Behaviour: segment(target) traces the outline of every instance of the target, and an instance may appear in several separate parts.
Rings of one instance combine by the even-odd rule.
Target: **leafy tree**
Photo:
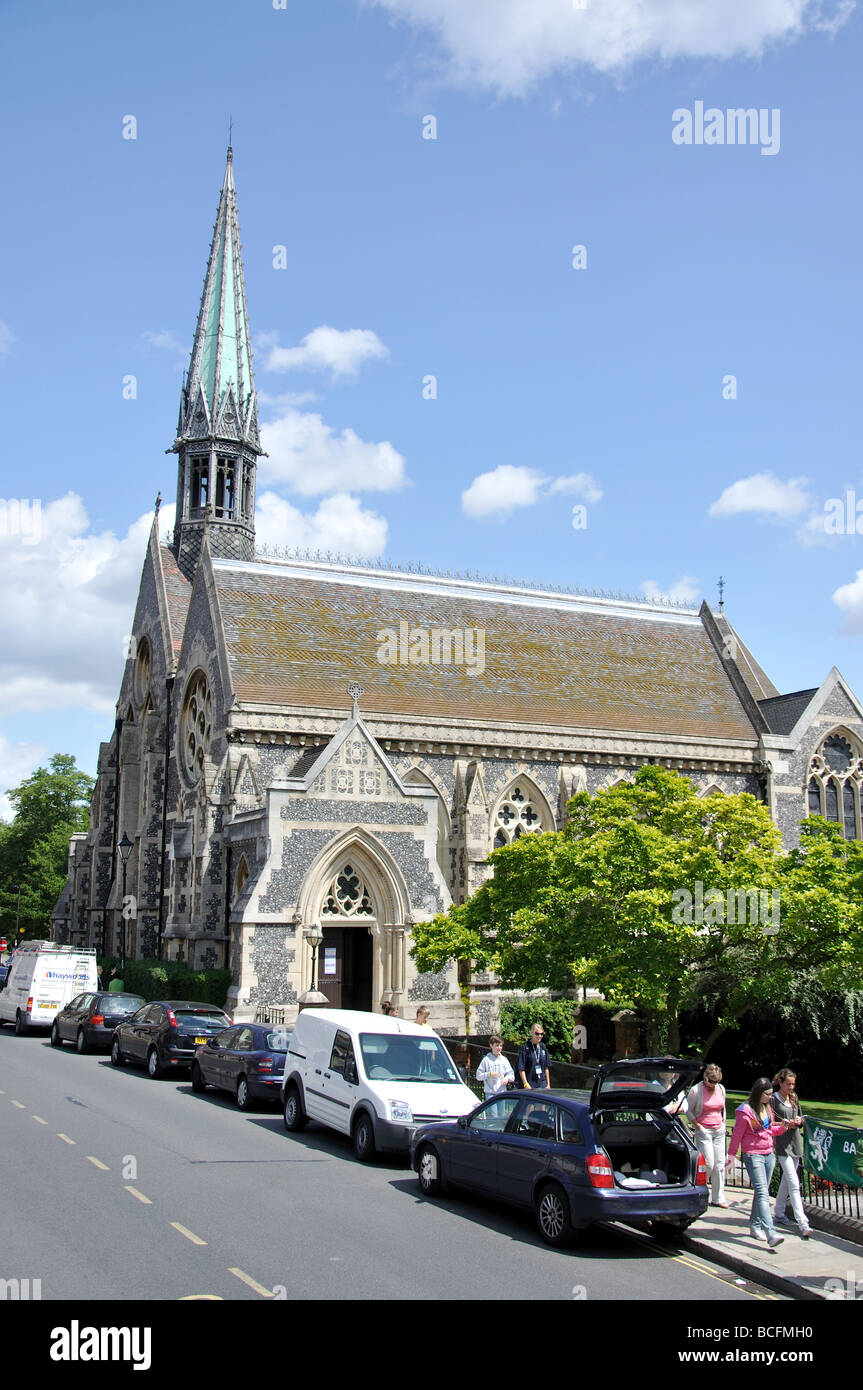
[[[817,966],[828,974],[863,980],[863,932],[860,903],[863,884],[863,846],[843,840],[839,828],[817,820],[807,821],[801,849],[787,856],[766,808],[748,794],[699,798],[687,777],[648,765],[629,783],[595,795],[580,792],[569,804],[569,819],[563,832],[526,836],[492,853],[493,877],[467,902],[415,929],[413,952],[421,968],[442,968],[444,953],[470,955],[479,965],[496,971],[504,987],[561,989],[582,985],[598,988],[611,1002],[631,1003],[647,1018],[650,1050],[679,1049],[679,1013],[693,1001],[702,978],[722,975],[727,984],[707,1047],[759,1000],[781,991],[799,970]]]
[[[86,831],[89,824],[89,803],[94,781],[77,767],[74,756],[58,754],[51,758],[49,768],[41,767],[8,794],[14,810],[13,821],[0,825],[0,927],[7,935],[15,933],[16,916],[24,928],[23,937],[38,937],[47,933],[50,914],[65,881],[69,839],[72,834]]]

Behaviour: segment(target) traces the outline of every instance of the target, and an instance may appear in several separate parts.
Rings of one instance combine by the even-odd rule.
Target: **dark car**
[[[435,1196],[451,1183],[535,1211],[540,1234],[551,1245],[563,1245],[590,1223],[618,1220],[649,1227],[657,1234],[678,1234],[707,1209],[708,1197],[706,1166],[679,1118],[668,1111],[702,1070],[697,1062],[673,1058],[621,1060],[599,1069],[591,1091],[561,1089],[506,1092],[481,1106],[455,1123],[429,1125],[414,1133],[410,1160],[425,1196]]]
[[[111,1045],[111,1063],[118,1067],[127,1062],[145,1066],[150,1076],[156,1080],[170,1069],[189,1068],[194,1060],[197,1047],[230,1026],[232,1021],[223,1011],[208,1003],[171,1000],[151,1002],[114,1030]]]
[[[66,1041],[75,1042],[78,1053],[86,1053],[92,1048],[109,1048],[115,1028],[143,1007],[146,1000],[134,994],[101,992],[97,993],[84,993],[77,996],[56,1015],[51,1028],[51,1044],[59,1047]]]
[[[191,1070],[191,1084],[195,1093],[202,1093],[209,1085],[235,1095],[238,1107],[243,1110],[250,1109],[256,1100],[280,1101],[280,1092],[291,1029],[281,1026],[245,1023],[236,1025],[220,1033],[198,1049]]]

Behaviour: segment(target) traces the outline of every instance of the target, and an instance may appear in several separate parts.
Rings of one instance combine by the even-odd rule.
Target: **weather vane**
[[[718,580],[719,600],[719,610],[721,614],[724,610],[724,593],[725,583],[724,579],[721,575]]]

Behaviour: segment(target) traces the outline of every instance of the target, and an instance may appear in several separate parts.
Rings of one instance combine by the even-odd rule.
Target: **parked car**
[[[542,1238],[555,1247],[569,1242],[576,1231],[592,1223],[621,1220],[675,1236],[706,1210],[708,1197],[706,1165],[679,1118],[666,1110],[703,1069],[697,1062],[673,1058],[623,1059],[598,1069],[592,1091],[559,1089],[509,1092],[489,1101],[454,1125],[430,1125],[416,1131],[411,1142],[411,1161],[424,1196],[435,1197],[451,1184],[534,1211]]]
[[[194,1060],[196,1048],[231,1025],[231,1020],[223,1011],[208,1003],[172,1000],[151,1002],[115,1029],[111,1043],[111,1063],[118,1067],[129,1061],[146,1067],[149,1075],[156,1080],[170,1069],[189,1068]]]
[[[288,1045],[292,1030],[282,1026],[246,1023],[232,1026],[198,1047],[191,1068],[192,1091],[203,1093],[209,1085],[235,1095],[240,1110],[250,1110],[256,1101],[279,1101]]]
[[[132,994],[102,992],[79,994],[63,1009],[55,1017],[51,1033],[51,1044],[58,1047],[66,1041],[75,1042],[77,1051],[82,1054],[93,1048],[109,1048],[115,1028],[145,1005],[143,997]]]
[[[431,1120],[454,1120],[475,1108],[477,1099],[460,1078],[445,1046],[431,1029],[399,1018],[370,1012],[329,1009],[306,1009],[299,1015],[289,1044],[282,1089],[285,1128],[293,1133],[302,1130],[310,1118],[352,1137],[355,1155],[362,1161],[370,1161],[378,1150],[407,1153],[413,1132]]]
[[[58,1011],[83,990],[97,990],[98,985],[95,949],[62,945],[48,941],[34,940],[22,943],[12,957],[9,972],[0,995],[0,1027],[6,1022],[14,1022],[16,1035],[24,1035],[32,1028],[50,1028]]]

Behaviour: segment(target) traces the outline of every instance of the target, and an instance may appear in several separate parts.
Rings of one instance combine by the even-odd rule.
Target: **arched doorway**
[[[316,984],[335,1005],[340,1000],[341,1007],[377,1010],[386,997],[398,1006],[404,1002],[406,963],[406,934],[409,930],[410,900],[403,874],[387,849],[365,829],[356,825],[332,840],[310,867],[297,900],[298,915],[303,923],[319,922],[325,935],[319,951]],[[311,981],[311,950],[304,942],[300,988],[309,988]]]

